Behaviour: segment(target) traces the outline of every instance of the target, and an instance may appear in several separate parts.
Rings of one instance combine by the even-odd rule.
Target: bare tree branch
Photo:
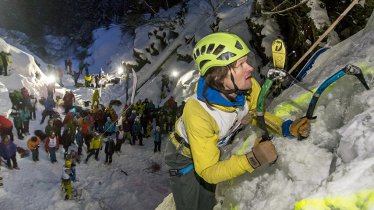
[[[304,0],[298,3],[298,4],[291,7],[287,8],[283,10],[271,12],[263,11],[260,12],[265,15],[269,15],[280,14],[296,8],[302,5],[303,4],[307,3],[310,0]],[[283,3],[282,1],[281,5]],[[278,4],[277,8],[279,6]]]
[[[158,13],[147,3],[148,2],[144,0],[143,2],[154,14]]]

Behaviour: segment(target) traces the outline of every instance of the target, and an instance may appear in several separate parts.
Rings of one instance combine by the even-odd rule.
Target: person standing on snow
[[[25,136],[30,135],[29,130],[29,122],[31,118],[31,114],[28,108],[28,107],[24,106],[26,107],[23,107],[20,113],[20,117],[22,121],[22,134],[27,135]]]
[[[75,102],[75,97],[74,93],[70,90],[70,91],[67,90],[64,95],[63,98],[64,105],[63,105],[65,109],[65,114],[69,112],[69,111],[73,106],[73,105]]]
[[[10,136],[8,135],[4,135],[3,137],[2,135],[2,140],[0,144],[0,156],[5,159],[6,164],[9,169],[19,169],[16,158],[16,154],[17,148],[16,144],[14,144],[14,142],[10,140]],[[11,160],[13,164],[13,168],[11,162]]]
[[[159,126],[155,126],[157,127],[153,130],[154,146],[154,153],[158,152],[156,151],[160,152],[161,148],[161,141],[162,137],[161,130]]]
[[[116,140],[115,151],[117,152],[121,152],[121,147],[125,140],[125,134],[123,129],[123,125],[119,126],[118,127],[118,131],[116,131]]]
[[[102,148],[103,140],[102,142],[102,137],[99,133],[95,132],[95,134],[92,138],[90,144],[90,146],[87,157],[86,158],[85,163],[87,163],[89,159],[92,155],[95,155],[95,159],[96,161],[100,160],[98,158],[99,153]]]
[[[96,88],[92,96],[92,103],[91,108],[92,110],[95,106],[96,108],[98,107],[100,103],[100,99],[99,90],[97,89]]]
[[[135,146],[135,141],[138,140],[139,140],[139,145],[142,146],[143,146],[143,144],[142,129],[140,121],[140,117],[138,115],[135,119],[134,124],[132,126],[132,142]]]
[[[31,120],[36,120],[36,106],[37,100],[34,95],[30,95],[30,105],[29,109],[31,114]]]
[[[72,188],[71,181],[71,177],[73,173],[71,168],[72,166],[72,164],[70,160],[66,160],[64,164],[61,179],[61,184],[63,187],[65,194],[65,200],[71,199],[72,195]]]
[[[3,51],[1,51],[0,54],[0,75],[2,75],[4,71],[4,76],[7,76],[8,74],[8,65],[11,63],[9,57],[12,54],[8,53],[7,53]]]
[[[57,162],[56,156],[56,152],[59,148],[59,139],[56,137],[55,132],[52,132],[50,136],[46,138],[45,145],[45,151],[50,154],[50,159],[51,163],[53,163]]]
[[[13,123],[15,128],[17,132],[18,139],[21,139],[21,141],[24,137],[22,133],[22,121],[19,111],[16,111],[13,116]]]
[[[27,145],[32,154],[32,159],[34,162],[39,161],[39,145],[41,141],[39,137],[35,136],[33,136],[27,141]]]
[[[106,143],[105,141],[105,152],[106,156],[105,160],[105,164],[111,164],[112,162],[112,157],[115,150],[115,143],[114,141],[110,136],[107,141]]]
[[[75,137],[75,141],[78,147],[78,154],[79,156],[82,155],[82,151],[83,143],[84,142],[83,139],[83,135],[81,130],[79,126],[77,126],[76,131]]]
[[[165,153],[165,162],[170,168],[169,172],[172,192],[177,209],[202,209],[207,210],[212,209],[216,203],[215,196],[216,184],[255,170],[260,167],[274,162],[277,158],[277,152],[271,141],[264,141],[256,144],[248,154],[240,155],[233,155],[225,160],[220,160],[221,148],[228,144],[232,136],[241,126],[250,123],[254,123],[252,119],[256,111],[257,99],[261,88],[258,82],[252,76],[254,69],[250,64],[253,60],[248,60],[247,55],[250,51],[241,38],[234,34],[223,32],[217,32],[209,35],[201,39],[196,45],[193,51],[193,56],[200,73],[196,93],[186,101],[182,116],[175,124],[175,132],[171,134]],[[310,122],[305,117],[294,121],[285,121],[271,114],[265,114],[266,121],[271,128],[279,134],[308,137],[310,130]]]
[[[49,119],[52,119],[54,113],[55,113],[53,109],[55,107],[55,103],[52,97],[47,97],[47,98],[44,103],[45,110],[43,110],[42,114],[42,118],[40,124],[43,124],[45,119],[47,115],[49,115]]]

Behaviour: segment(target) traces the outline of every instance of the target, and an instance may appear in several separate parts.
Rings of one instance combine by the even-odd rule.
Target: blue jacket
[[[109,120],[105,123],[104,127],[104,131],[108,132],[109,133],[114,133],[115,131],[115,124],[110,120]]]
[[[30,120],[31,116],[30,111],[26,110],[22,110],[20,113],[21,120],[25,122],[26,121]]]
[[[154,130],[153,129],[153,134],[154,142],[161,142],[161,136],[162,136],[161,132]]]
[[[47,99],[44,104],[46,110],[53,110],[53,109],[55,106],[55,102],[51,99]]]
[[[8,159],[15,155],[17,150],[17,148],[16,144],[15,144],[11,141],[10,141],[7,143],[1,142],[0,145],[0,154],[4,159]]]
[[[82,146],[83,144],[83,136],[81,131],[80,130],[76,133],[75,138],[75,140],[78,146]]]

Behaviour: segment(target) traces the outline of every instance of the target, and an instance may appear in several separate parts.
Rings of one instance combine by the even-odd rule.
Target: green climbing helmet
[[[195,61],[200,72],[200,76],[204,76],[207,71],[212,67],[221,66],[226,66],[232,63],[242,57],[248,54],[250,51],[249,49],[242,39],[237,35],[226,32],[218,32],[206,36],[199,41],[196,45],[193,51],[193,57]]]

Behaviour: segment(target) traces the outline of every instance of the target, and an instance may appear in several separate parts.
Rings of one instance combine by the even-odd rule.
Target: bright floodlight
[[[57,82],[56,81],[56,77],[52,74],[47,77],[47,83],[49,84]]]
[[[173,77],[177,77],[179,74],[179,72],[177,71],[173,71],[172,74]]]
[[[119,75],[123,74],[124,71],[122,67],[120,67],[122,66],[118,67],[117,72]]]

